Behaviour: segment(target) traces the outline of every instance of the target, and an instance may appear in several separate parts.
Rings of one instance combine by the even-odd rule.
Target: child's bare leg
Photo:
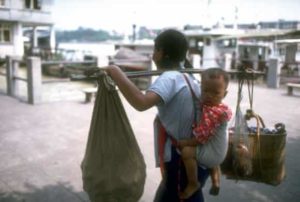
[[[212,186],[209,193],[212,195],[218,195],[220,187],[220,176],[221,174],[220,167],[218,166],[211,168],[211,174],[210,172],[212,182]]]
[[[211,169],[211,171],[212,185],[216,187],[219,187],[220,185],[220,173],[221,175],[220,167],[218,166],[214,167]]]
[[[185,147],[181,150],[181,154],[182,158],[186,171],[187,178],[188,182],[187,186],[184,191],[181,195],[181,198],[186,199],[193,195],[199,188],[200,187],[200,183],[198,181],[197,165],[196,154],[196,147],[192,147],[189,146]]]

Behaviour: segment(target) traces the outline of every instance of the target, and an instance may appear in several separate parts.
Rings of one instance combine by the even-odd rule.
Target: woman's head
[[[153,57],[153,61],[154,61],[157,67],[161,69],[164,68],[168,69],[177,67],[178,69],[179,64],[185,60],[188,49],[188,42],[184,34],[176,30],[170,29],[169,29],[162,32],[156,37],[155,41]]]

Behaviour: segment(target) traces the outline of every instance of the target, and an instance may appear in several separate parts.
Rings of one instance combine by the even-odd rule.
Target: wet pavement
[[[0,91],[0,154],[1,158],[0,167],[0,202],[73,202],[90,201],[82,188],[80,164],[84,154],[87,138],[93,107],[93,103],[83,104],[84,96],[77,86],[66,87],[67,84],[61,84],[63,88],[53,88],[52,93],[44,92],[43,103],[32,106],[21,100],[6,96],[4,91]],[[256,84],[254,94],[254,111],[262,116],[267,126],[272,128],[275,123],[282,122],[286,125],[287,132],[286,157],[286,178],[279,186],[272,186],[264,184],[245,181],[238,181],[228,180],[223,176],[221,182],[221,190],[219,196],[210,196],[208,192],[210,185],[209,179],[204,189],[206,201],[216,202],[221,201],[237,202],[241,201],[266,202],[293,202],[300,201],[300,162],[299,158],[300,148],[300,91],[295,91],[295,96],[287,96],[287,89],[283,86],[278,89],[270,89],[261,84]],[[152,201],[160,179],[160,169],[155,168],[154,159],[152,127],[152,121],[156,113],[156,108],[143,112],[139,112],[135,110],[122,98],[126,110],[147,165],[147,177],[143,195],[140,201],[147,202]],[[233,82],[230,86],[225,102],[235,109],[237,90],[237,84]],[[247,94],[245,90],[242,106],[243,110],[248,108]]]

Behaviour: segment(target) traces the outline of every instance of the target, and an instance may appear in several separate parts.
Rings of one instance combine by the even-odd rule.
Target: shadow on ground
[[[60,182],[54,185],[48,185],[40,188],[29,183],[26,183],[22,186],[24,186],[24,191],[16,191],[8,192],[10,191],[4,192],[0,191],[0,201],[3,202],[87,202],[89,201],[88,197],[85,192],[81,191],[75,191],[73,187],[68,183],[60,183]]]

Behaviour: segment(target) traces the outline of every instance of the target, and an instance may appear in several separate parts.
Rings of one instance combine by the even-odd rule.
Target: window
[[[237,40],[235,39],[223,39],[225,40],[221,40],[217,41],[217,46],[223,48],[235,48],[236,46]]]
[[[205,44],[206,46],[210,46],[211,44],[211,39],[210,38],[206,38],[205,40]]]
[[[6,0],[0,0],[0,7],[5,7],[6,5]]]
[[[194,39],[190,39],[189,42],[189,46],[192,47],[196,47],[196,40]]]
[[[41,0],[25,0],[25,8],[29,9],[33,9],[40,10],[41,8]]]
[[[11,26],[8,24],[0,23],[0,43],[7,43],[11,42]]]

